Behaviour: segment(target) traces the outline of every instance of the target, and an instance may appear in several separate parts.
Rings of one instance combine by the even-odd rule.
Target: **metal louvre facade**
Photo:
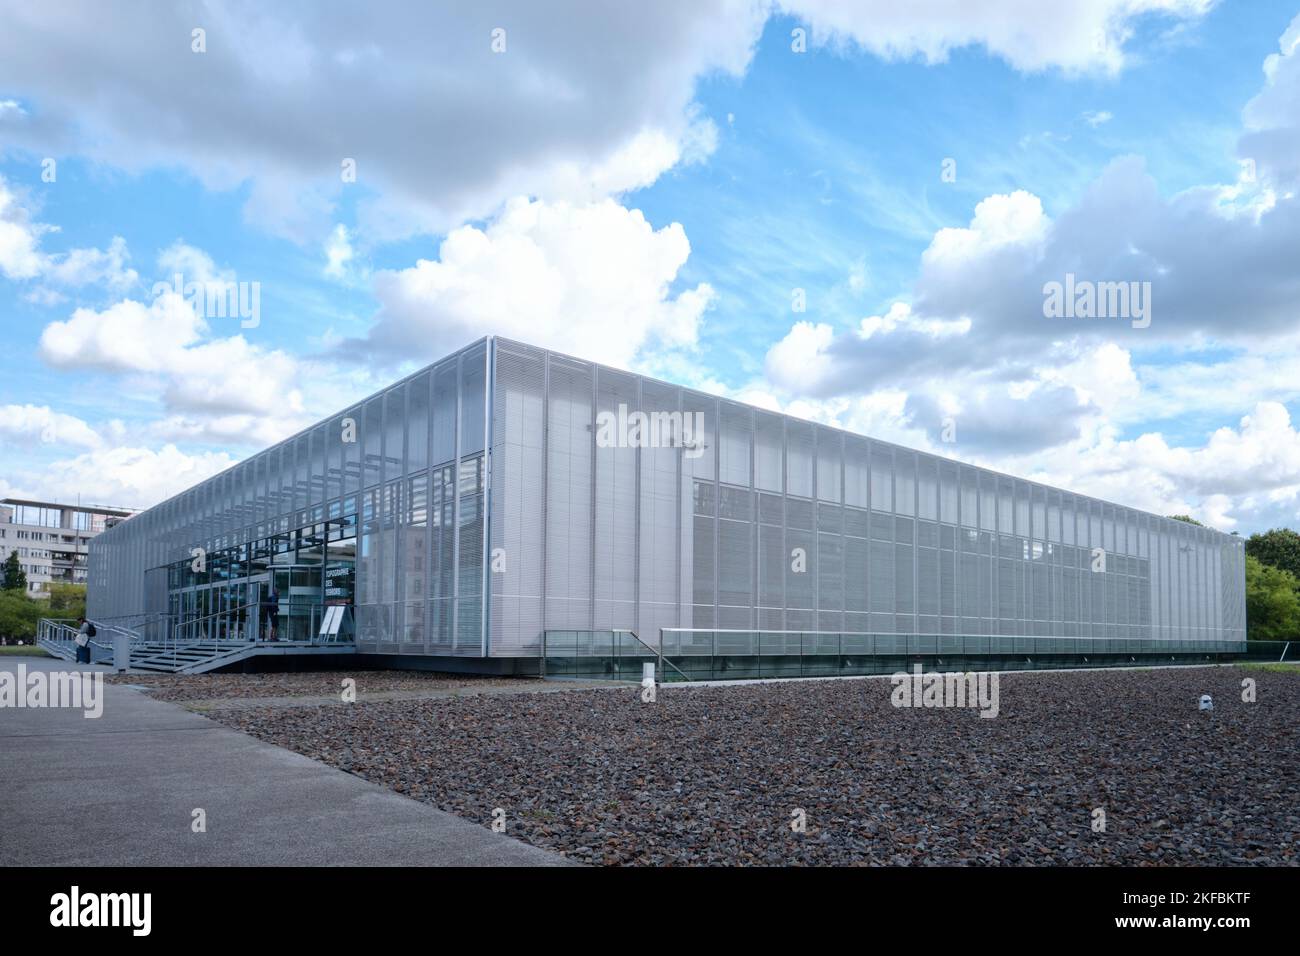
[[[888,634],[1122,638],[1153,642],[1244,642],[1244,549],[1238,538],[529,347],[497,338],[495,345],[491,539],[506,565],[491,576],[490,646],[493,654],[536,655],[540,631],[631,629],[653,644],[660,628],[811,631]],[[691,458],[682,448],[626,442],[612,446],[596,441],[600,416],[618,415],[620,405],[630,411],[700,413],[703,445]],[[1104,550],[1104,571],[1094,569],[1096,548]]]
[[[855,634],[1118,638],[1161,644],[1245,641],[1244,554],[1241,539],[508,341],[489,337],[93,539],[89,567],[91,616],[107,619],[167,608],[170,588],[145,572],[171,565],[170,601],[176,601],[177,568],[197,547],[216,557],[200,580],[183,573],[180,591],[203,591],[206,608],[230,606],[268,565],[311,569],[318,556],[340,546],[355,556],[354,603],[358,651],[399,655],[536,658],[544,631],[632,630],[654,644],[661,628],[839,632]],[[602,425],[638,412],[652,419],[699,425],[668,443],[620,433],[617,441],[602,441]],[[347,418],[355,422],[355,441],[342,440]]]

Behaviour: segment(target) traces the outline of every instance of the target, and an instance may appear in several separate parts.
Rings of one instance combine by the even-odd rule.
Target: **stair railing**
[[[56,645],[75,642],[80,633],[78,620],[69,618],[40,618],[38,622],[36,644],[46,641]],[[112,657],[115,652],[114,644],[96,640],[102,631],[125,634],[133,642],[138,642],[140,638],[137,632],[117,626],[94,620],[86,619],[96,627],[96,638],[89,638],[87,647],[101,651],[105,656]],[[95,650],[91,650],[92,662]]]
[[[629,629],[614,629],[613,634],[628,634],[639,644],[657,658],[659,680],[663,683],[664,665],[670,667],[680,675],[683,680],[690,682],[692,678],[669,660],[664,659],[662,648],[662,640],[658,648],[653,647],[643,640],[633,631]]]
[[[171,636],[163,642],[172,645],[196,643],[258,640],[262,634],[261,601],[251,601],[209,612],[200,616],[173,620],[170,627]],[[326,609],[335,606],[314,602],[291,602],[280,602],[277,606],[282,615],[291,621],[306,616],[306,632],[300,642],[313,644],[352,643],[349,635],[355,633],[354,608],[350,605],[336,605],[344,608],[344,618],[337,634],[322,637],[319,633]],[[237,636],[209,636],[208,621],[231,618],[230,625],[240,625]],[[305,610],[305,615],[298,615],[293,612]],[[243,619],[239,619],[240,612],[247,612]]]

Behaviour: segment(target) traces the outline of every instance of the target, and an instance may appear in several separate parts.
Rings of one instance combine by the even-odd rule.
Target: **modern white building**
[[[1044,648],[1062,653],[1185,653],[1236,648],[1245,640],[1244,547],[1236,537],[492,336],[472,345],[100,535],[91,545],[89,606],[93,617],[112,620],[151,611],[205,621],[210,636],[220,637],[274,586],[308,627],[322,607],[345,605],[354,614],[356,652],[429,662],[455,658],[502,670],[536,665],[545,633],[586,634],[627,629],[656,646],[662,628],[704,634],[837,635],[840,647],[948,653],[975,648],[994,654]]]

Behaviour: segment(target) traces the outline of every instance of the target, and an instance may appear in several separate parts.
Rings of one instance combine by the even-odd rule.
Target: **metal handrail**
[[[1147,637],[1087,637],[1047,635],[886,634],[869,632],[703,628],[662,628],[657,650],[633,630],[542,629],[540,666],[543,678],[555,667],[560,672],[576,676],[623,675],[624,634],[630,634],[635,645],[627,645],[629,656],[644,660],[636,645],[661,660],[657,677],[668,678],[663,662],[687,680],[700,680],[735,669],[741,677],[833,676],[837,674],[880,673],[879,666],[903,662],[965,668],[976,666],[1041,669],[1068,666],[1147,666],[1183,660],[1191,663],[1295,659],[1300,640],[1158,640]],[[682,634],[697,635],[695,640],[680,640]]]
[[[159,619],[170,624],[169,633],[158,640],[148,640],[137,631],[114,624],[88,619],[96,628],[126,636],[132,645],[160,645],[163,656],[170,653],[175,663],[182,645],[240,643],[216,638],[199,638],[183,639],[180,634],[184,629],[196,626],[212,618],[236,613],[254,606],[262,606],[262,601],[244,603],[233,607],[213,612],[186,622],[172,622],[173,615],[167,614]],[[292,609],[306,607],[309,611],[309,639],[303,643],[315,645],[343,645],[351,642],[340,633],[322,637],[318,631],[326,609],[335,606],[343,607],[351,626],[351,633],[355,633],[355,610],[352,605],[328,605],[323,603],[289,601],[277,606]],[[42,618],[38,620],[37,643],[44,641],[61,643],[75,641],[80,633],[73,618]],[[116,655],[116,647],[88,638],[88,645],[110,655]],[[148,612],[156,617],[163,612]]]
[[[245,602],[233,606],[212,611],[199,617],[179,619],[181,615],[175,615],[168,612],[168,616],[177,618],[173,625],[174,630],[186,629],[193,630],[197,625],[205,623],[211,619],[225,617],[255,607],[259,609],[265,606],[273,606],[277,608],[292,608],[301,607],[316,608],[328,606],[318,602],[304,601],[282,601],[274,605],[268,605],[263,600]],[[220,638],[192,638],[191,641],[221,640]]]
[[[80,634],[79,629],[66,622],[78,620],[70,618],[39,618],[36,639],[37,643],[43,640],[55,642],[74,642]],[[109,653],[113,652],[113,646],[88,637],[86,646],[92,646]],[[107,627],[100,622],[86,619],[95,626],[98,634],[99,628]],[[111,630],[131,634],[131,632],[112,626],[107,626]]]
[[[67,622],[75,622],[79,619],[69,618],[40,618],[38,624],[45,623],[57,631],[62,630],[68,631],[73,639],[79,632],[78,628]],[[108,624],[102,621],[86,618],[87,622],[95,626],[97,633],[101,630],[106,630],[127,635],[131,639],[139,639],[140,635],[134,630],[116,625]]]
[[[226,617],[256,607],[265,606],[263,601],[251,601],[209,612],[199,617],[185,618],[171,612],[148,612],[144,614],[119,617],[112,620],[150,618],[156,621],[171,624],[172,636],[159,639],[157,643],[191,643],[217,639],[191,637],[187,639],[180,636],[181,631],[193,631],[200,626],[215,618]],[[96,628],[126,634],[135,642],[149,642],[138,630],[99,620],[90,620]],[[77,631],[73,625],[77,619],[69,618],[41,618],[54,634],[60,633],[60,629],[66,630],[68,637],[75,638]],[[276,607],[293,609],[306,607],[315,611],[331,605],[308,601],[289,601],[279,603]],[[350,613],[352,606],[346,605]]]
[[[1142,653],[1235,653],[1247,640],[1207,640],[1185,639],[1159,640],[1146,637],[1120,637],[1041,635],[974,634],[932,634],[767,629],[763,628],[673,628],[660,628],[660,647],[666,645],[665,636],[671,634],[689,634],[708,635],[706,646],[694,645],[700,655],[717,656],[719,636],[736,635],[751,636],[756,649],[748,653],[764,656],[764,637],[799,635],[799,655],[817,656],[804,650],[807,638],[834,639],[842,649],[850,638],[869,639],[872,647],[871,653],[922,655],[933,653],[1071,653],[1075,651]],[[877,649],[882,639],[900,646],[883,652]],[[991,643],[988,650],[969,647],[970,641]],[[678,657],[686,653],[679,636],[676,644]],[[1009,645],[1015,648],[994,650],[996,644]],[[795,653],[792,647],[777,654]],[[1015,645],[1029,642],[1022,648]],[[861,653],[850,649],[849,654]]]
[[[558,633],[576,633],[610,635],[610,656],[617,661],[622,657],[622,646],[621,635],[627,634],[651,656],[657,660],[657,680],[662,683],[665,664],[681,676],[685,681],[694,680],[670,660],[666,660],[661,651],[650,645],[631,629],[612,628],[607,630],[562,632]],[[543,678],[547,677],[548,640],[551,630],[543,629],[541,637],[541,647],[539,667],[540,673]],[[637,653],[637,657],[645,656]],[[616,672],[620,671],[616,664]]]
[[[211,619],[219,617],[225,617],[251,607],[262,607],[265,602],[259,601],[247,602],[234,606],[210,612],[199,617],[183,617],[179,614],[167,613],[168,618],[172,619],[172,632],[178,643],[180,638],[177,632],[183,629],[187,629],[192,633],[199,624],[204,624]],[[207,637],[199,638],[192,636],[188,642],[199,642],[209,640]]]
[[[128,615],[120,615],[101,619],[111,626],[117,626],[135,630],[137,623],[147,626],[152,620],[169,618],[169,612],[163,611],[151,611]],[[97,625],[101,622],[96,621]]]
[[[661,676],[661,684],[664,664],[666,663],[671,667],[684,679],[688,682],[692,682],[692,678],[670,661],[665,661],[662,649],[662,639],[658,649],[652,647],[638,636],[633,630],[616,630],[612,633],[625,633],[630,634],[633,638],[653,654],[657,654],[658,660],[658,671]]]

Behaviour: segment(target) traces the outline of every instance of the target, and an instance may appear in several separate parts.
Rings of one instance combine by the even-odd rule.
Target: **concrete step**
[[[250,657],[269,654],[319,653],[323,648],[307,643],[287,642],[208,641],[204,643],[172,645],[161,642],[136,642],[131,645],[130,670],[160,673],[203,673]],[[67,661],[75,661],[75,646],[69,641],[39,641],[39,645],[54,656]],[[95,650],[95,663],[112,663],[112,652]],[[351,644],[328,648],[328,653],[347,653],[355,650]]]

